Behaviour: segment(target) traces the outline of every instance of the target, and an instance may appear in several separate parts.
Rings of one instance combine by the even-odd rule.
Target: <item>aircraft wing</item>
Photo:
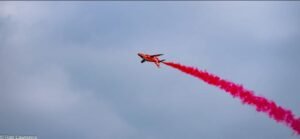
[[[156,54],[152,55],[149,56],[153,57],[157,57],[162,55],[164,54]]]

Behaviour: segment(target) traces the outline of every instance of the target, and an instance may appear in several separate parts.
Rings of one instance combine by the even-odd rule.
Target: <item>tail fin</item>
[[[164,59],[162,60],[158,61],[160,62],[164,62],[166,60]]]
[[[155,65],[159,68],[160,68],[160,64],[157,62],[155,62]]]

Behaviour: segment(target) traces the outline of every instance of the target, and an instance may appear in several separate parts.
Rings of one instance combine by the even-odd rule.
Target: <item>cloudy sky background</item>
[[[113,139],[194,139],[198,138],[215,139],[226,138],[241,139],[263,139],[267,138],[282,139],[298,139],[289,128],[270,119],[264,113],[257,113],[254,108],[243,105],[236,99],[218,89],[163,65],[161,69],[157,69],[153,64],[140,64],[140,58],[135,54],[139,52],[156,53],[164,53],[165,59],[199,67],[243,85],[247,88],[253,90],[259,95],[264,96],[293,111],[296,115],[300,116],[300,61],[300,13],[300,2],[220,2],[213,2],[0,2],[0,134],[21,135],[36,135],[41,139],[94,139],[98,138]]]

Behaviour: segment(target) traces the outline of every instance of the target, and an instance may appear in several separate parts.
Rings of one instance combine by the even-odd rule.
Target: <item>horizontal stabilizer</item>
[[[164,59],[162,60],[158,61],[160,62],[164,62],[166,60]]]
[[[151,55],[151,57],[156,57],[164,55],[162,54],[154,54],[156,55]]]

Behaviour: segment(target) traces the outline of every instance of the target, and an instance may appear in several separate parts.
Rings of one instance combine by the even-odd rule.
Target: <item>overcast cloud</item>
[[[215,139],[225,138],[240,139],[292,139],[297,138],[289,128],[270,119],[264,113],[257,113],[254,108],[243,105],[237,100],[220,90],[163,65],[160,70],[150,63],[140,64],[140,58],[135,54],[139,52],[154,53],[164,53],[165,59],[199,67],[243,85],[259,94],[275,101],[280,105],[292,110],[296,115],[300,115],[300,74],[299,49],[300,39],[300,2],[292,2],[151,2],[79,2],[0,2],[0,134],[21,135],[37,135],[39,139],[83,139],[94,139],[98,138],[113,139],[194,139],[198,138]]]

